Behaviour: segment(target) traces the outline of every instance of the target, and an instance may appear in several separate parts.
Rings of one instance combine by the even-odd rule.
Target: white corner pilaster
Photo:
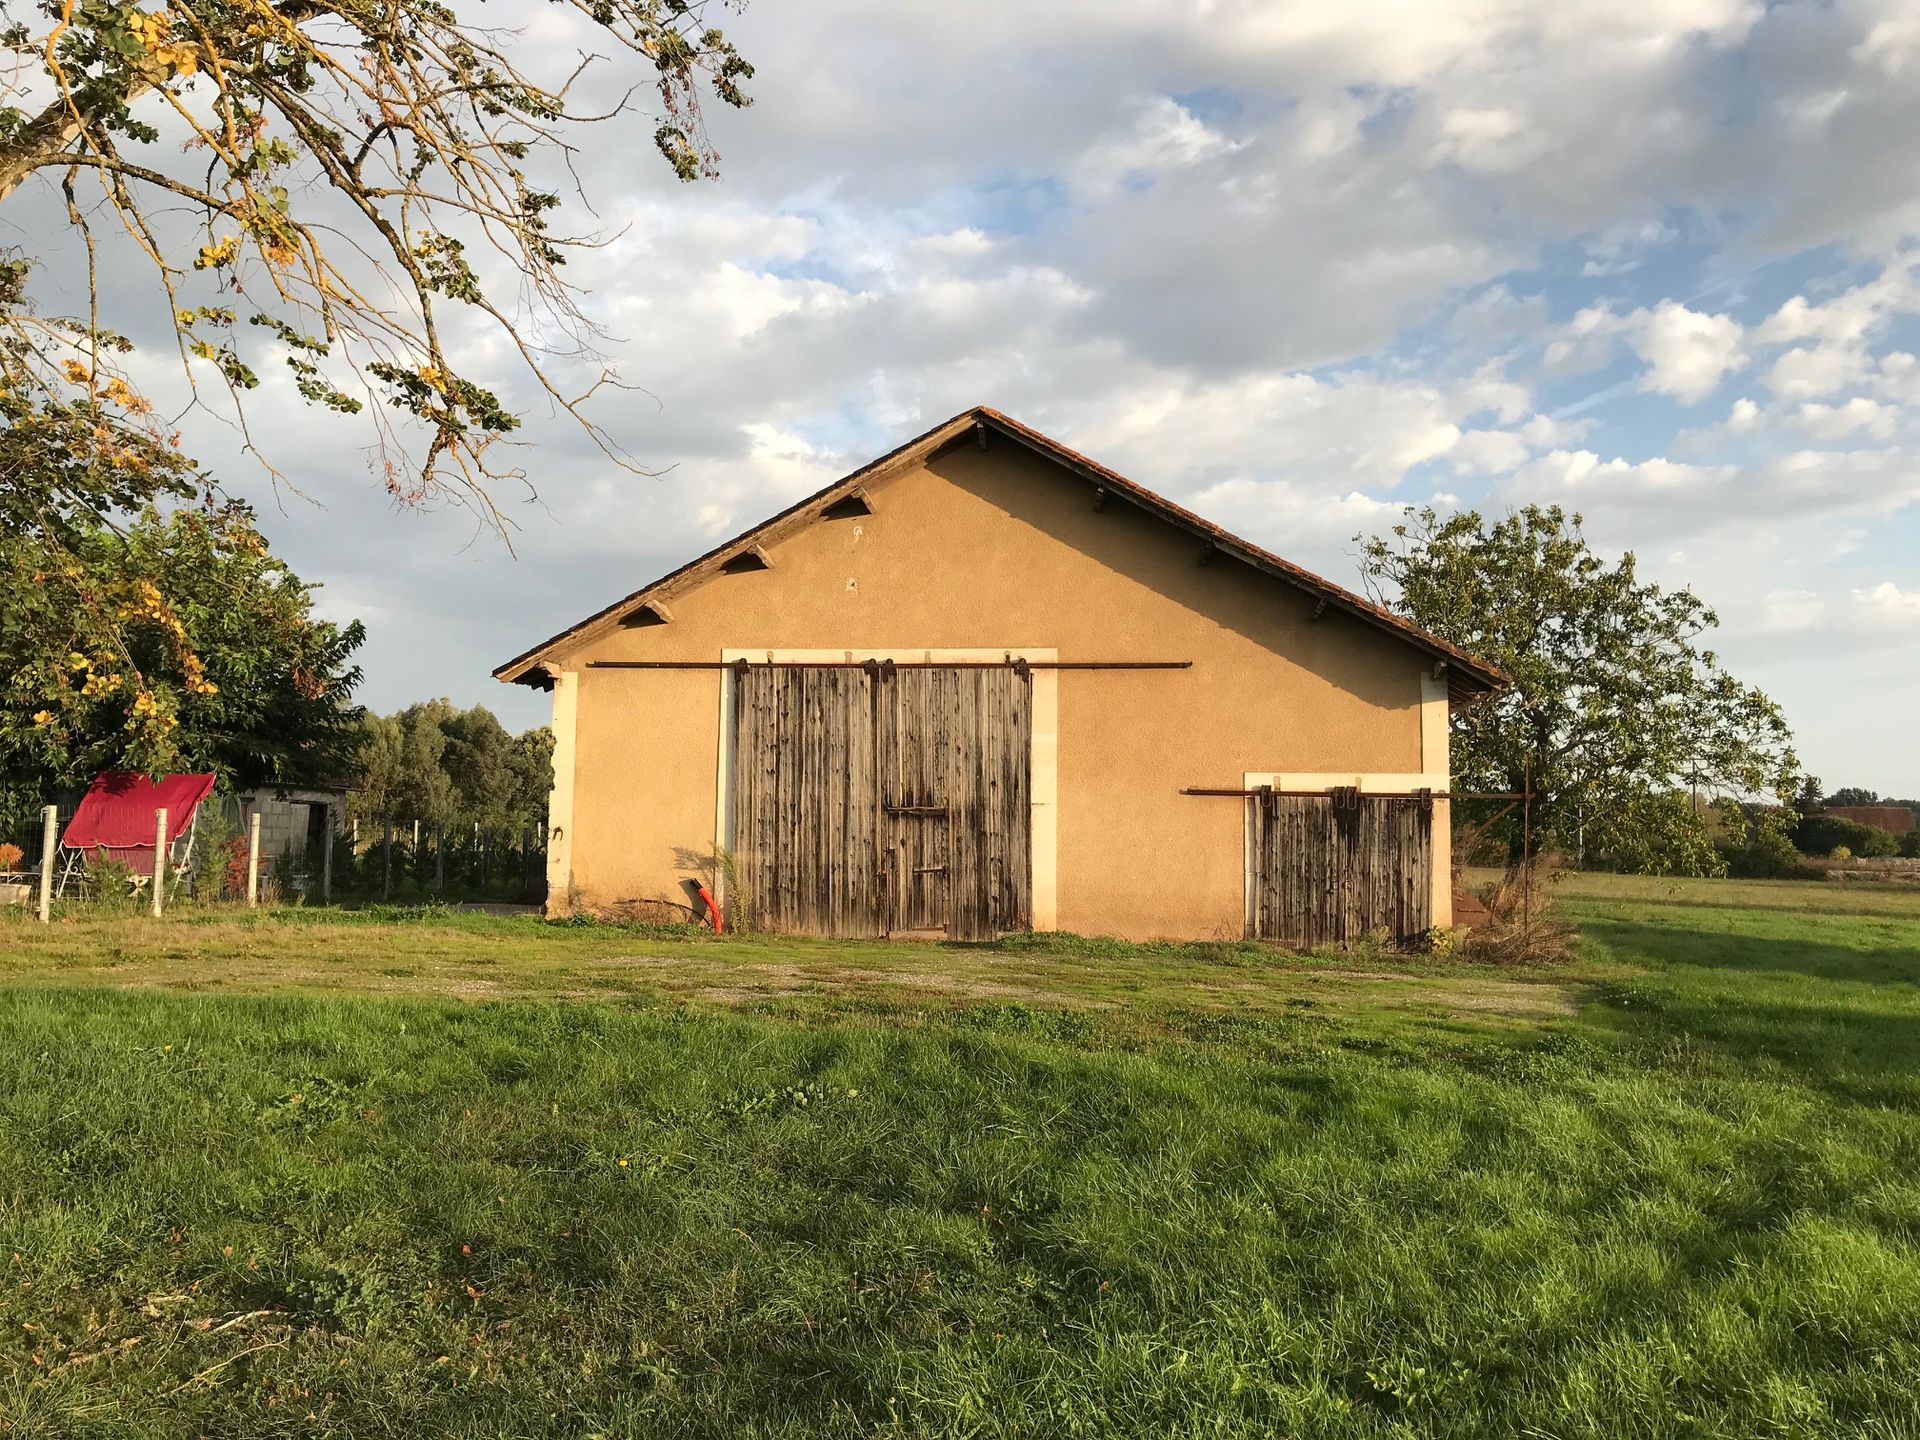
[[[553,788],[550,795],[547,846],[547,896],[544,911],[550,918],[571,914],[573,893],[571,855],[574,826],[575,778],[579,672],[547,666],[547,673],[553,678]]]
[[[1424,672],[1421,678],[1421,750],[1423,771],[1441,778],[1439,789],[1451,790],[1449,708],[1448,683],[1443,671],[1439,676]],[[1452,901],[1453,889],[1450,800],[1435,800],[1432,821],[1431,843],[1430,910],[1435,928],[1450,928],[1453,922]]]

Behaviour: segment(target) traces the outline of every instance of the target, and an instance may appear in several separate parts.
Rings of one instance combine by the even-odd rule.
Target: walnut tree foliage
[[[1472,511],[1442,517],[1431,509],[1410,509],[1389,534],[1360,541],[1368,591],[1416,623],[1505,670],[1512,687],[1453,713],[1453,783],[1462,791],[1533,791],[1534,851],[1550,847],[1625,869],[1717,874],[1724,868],[1705,810],[1718,797],[1792,799],[1799,770],[1785,718],[1773,700],[1729,674],[1703,639],[1718,624],[1715,613],[1689,590],[1668,591],[1641,579],[1631,551],[1612,563],[1593,552],[1581,531],[1581,517],[1532,505],[1491,522]],[[1521,828],[1516,810],[1491,826],[1518,859]],[[1497,805],[1461,802],[1461,819],[1490,816]]]
[[[0,537],[7,545],[8,582],[36,592],[9,595],[15,663],[0,722],[17,746],[0,756],[0,781],[17,787],[36,774],[29,752],[156,770],[193,762],[190,667],[218,668],[168,588],[147,596],[131,541],[147,509],[196,518],[206,534],[259,542],[251,520],[182,449],[182,417],[161,417],[139,383],[138,316],[112,313],[116,273],[151,276],[196,405],[231,421],[278,480],[272,443],[254,444],[246,405],[265,365],[284,365],[295,391],[367,439],[385,486],[398,502],[461,501],[502,530],[497,484],[524,476],[501,458],[520,418],[463,364],[463,353],[517,355],[540,403],[574,418],[614,461],[638,471],[588,413],[594,395],[620,382],[599,357],[599,334],[567,278],[566,261],[605,240],[560,224],[580,127],[650,114],[654,143],[673,174],[686,181],[712,172],[716,159],[701,122],[702,94],[738,107],[752,69],[707,17],[708,0],[520,0],[514,19],[560,15],[606,56],[499,27],[501,7],[422,0],[171,0],[151,8],[121,0],[0,0],[0,41],[12,63],[0,72],[0,207],[39,184],[62,206],[68,228],[50,248],[85,271],[75,314],[34,303],[35,258],[0,252]],[[96,713],[76,730],[64,656],[88,657]],[[610,67],[623,94],[596,109],[574,98],[591,70]],[[148,645],[153,626],[174,639],[175,684]]]
[[[307,402],[366,421],[390,491],[405,502],[441,495],[469,502],[498,524],[491,483],[521,473],[489,454],[520,423],[498,395],[466,370],[450,333],[477,328],[520,358],[545,403],[575,418],[611,457],[629,464],[583,407],[616,377],[607,368],[573,389],[562,375],[594,360],[596,333],[563,269],[569,257],[603,240],[556,223],[572,174],[573,132],[651,107],[655,147],[682,180],[711,172],[716,160],[701,123],[702,93],[740,107],[751,68],[706,16],[706,0],[526,0],[521,19],[557,8],[617,61],[495,27],[500,11],[430,0],[173,0],[149,10],[127,0],[0,0],[1,40],[14,61],[0,82],[0,203],[36,174],[58,188],[89,272],[88,313],[49,323],[34,319],[16,293],[0,314],[15,360],[57,395],[70,383],[95,393],[116,373],[112,328],[129,329],[126,317],[101,314],[100,266],[140,258],[164,292],[190,380],[226,392],[241,428],[260,363],[283,363]],[[573,98],[589,70],[611,64],[627,93],[608,108],[586,109]]]

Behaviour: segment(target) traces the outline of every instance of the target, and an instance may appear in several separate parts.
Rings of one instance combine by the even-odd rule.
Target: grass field
[[[192,915],[0,927],[0,1435],[63,1436],[1910,1436],[1920,1432],[1920,894],[1852,887],[1573,878],[1559,902],[1583,933],[1573,964],[1500,974],[1386,955],[1290,958],[1244,945],[1133,947],[1070,939],[987,949],[738,940],[472,916]]]

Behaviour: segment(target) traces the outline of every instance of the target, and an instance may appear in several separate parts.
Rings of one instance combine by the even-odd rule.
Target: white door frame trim
[[[549,665],[545,667],[552,680],[553,785],[550,793],[546,858],[547,894],[543,912],[550,918],[572,914],[573,882],[571,863],[571,844],[574,827],[577,723],[580,671]]]

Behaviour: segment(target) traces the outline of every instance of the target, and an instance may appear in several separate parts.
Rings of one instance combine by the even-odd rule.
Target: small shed
[[[1144,939],[1260,936],[1297,944],[1343,944],[1380,929],[1405,942],[1451,920],[1448,713],[1503,684],[1499,671],[1360,596],[1269,553],[997,410],[966,411],[505,663],[495,677],[553,692],[555,745],[548,911],[686,899],[690,885],[710,882],[734,924],[827,935],[917,934],[966,939],[1052,928]]]
[[[289,855],[296,864],[304,867],[310,855],[316,858],[341,830],[348,790],[343,786],[311,787],[263,785],[241,791],[236,795],[239,827],[243,833],[256,813],[261,817],[261,856],[268,865],[282,855]]]

